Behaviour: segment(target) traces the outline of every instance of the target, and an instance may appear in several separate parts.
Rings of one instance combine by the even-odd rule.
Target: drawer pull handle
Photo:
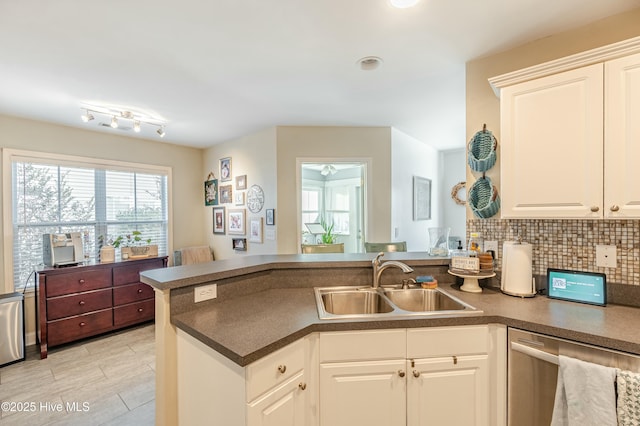
[[[620,208],[619,207],[618,205],[614,205],[610,207],[610,210],[613,212],[618,212]]]
[[[80,279],[78,282],[80,283],[78,284],[84,284],[85,282],[85,280],[84,279]]]
[[[280,373],[283,374],[285,373],[287,368],[286,365],[279,365],[278,368],[277,368]]]
[[[420,376],[420,372],[416,370],[413,370],[413,375],[415,378],[419,378]]]
[[[298,387],[299,385],[299,387],[302,391],[306,390],[307,385],[305,385],[307,384],[302,382],[300,383],[299,383]]]
[[[84,322],[80,322],[79,325],[81,327],[85,326],[87,324]]]
[[[398,370],[398,375],[401,377],[405,377],[405,372],[402,370]]]
[[[81,306],[85,305],[85,302],[81,300],[80,302],[79,300],[79,305]]]
[[[138,312],[143,312],[143,308],[138,308]]]
[[[143,291],[143,289],[138,289],[137,291],[140,295]]]
[[[595,212],[594,213],[599,211],[599,207],[597,206],[593,206],[590,208],[591,212]]]
[[[457,365],[458,361],[457,356],[452,356],[453,360],[453,364],[456,365]]]

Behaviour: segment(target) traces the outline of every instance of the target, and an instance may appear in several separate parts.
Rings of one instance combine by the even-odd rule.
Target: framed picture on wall
[[[232,185],[221,185],[219,188],[219,203],[222,204],[227,204],[232,203]]]
[[[245,209],[229,209],[228,213],[227,222],[227,232],[230,234],[245,235]]]
[[[220,159],[220,175],[221,179],[219,179],[223,182],[232,180],[232,168],[231,157],[228,157]]]
[[[263,218],[261,217],[259,218],[251,218],[249,221],[249,242],[263,243]]]
[[[423,177],[413,176],[413,221],[428,220],[431,218],[431,180]]]
[[[225,207],[213,207],[213,234],[225,234]]]
[[[245,193],[241,191],[236,191],[234,194],[235,201],[235,205],[238,206],[243,206],[245,203]]]
[[[233,238],[232,240],[232,244],[233,250],[238,251],[246,251],[247,249],[247,240],[244,238]]]
[[[266,219],[266,225],[275,225],[275,209],[266,209],[266,215],[265,213]]]
[[[213,180],[208,180],[204,182],[204,191],[205,205],[207,206],[214,205],[218,205],[218,183],[217,179],[211,179]]]
[[[247,175],[236,176],[236,190],[243,190],[247,189]]]

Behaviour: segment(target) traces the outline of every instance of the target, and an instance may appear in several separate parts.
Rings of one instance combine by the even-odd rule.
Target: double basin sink
[[[320,319],[390,319],[406,317],[425,317],[482,314],[481,311],[439,288],[429,289],[413,286],[406,288],[398,286],[382,286],[377,289],[370,287],[355,287],[351,286],[315,288],[316,301]]]

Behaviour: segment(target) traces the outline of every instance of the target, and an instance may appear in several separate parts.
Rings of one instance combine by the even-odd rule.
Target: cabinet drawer
[[[102,289],[93,291],[70,295],[56,297],[48,299],[46,308],[48,321],[79,315],[90,312],[112,307],[112,289]]]
[[[378,360],[383,359],[406,358],[406,329],[396,329],[394,330],[384,330],[341,332],[332,332],[320,333],[320,362],[337,361]]]
[[[113,300],[114,306],[123,305],[148,299],[154,298],[154,290],[148,285],[141,283],[135,283],[137,284],[132,284],[114,287],[113,292]]]
[[[112,308],[88,314],[81,315],[48,323],[48,345],[53,346],[82,338],[108,331],[112,328],[113,320]]]
[[[81,271],[62,274],[50,275],[46,275],[46,297],[52,297],[67,294],[77,293],[104,288],[111,287],[111,269],[98,269],[100,270]]]
[[[155,300],[153,299],[116,307],[113,309],[114,313],[114,326],[119,327],[146,321],[154,319],[155,313]]]
[[[164,266],[163,259],[159,258],[148,261],[142,261],[133,263],[129,265],[117,267],[113,268],[113,283],[115,286],[135,283],[139,282],[139,273],[146,270],[161,268]]]
[[[251,364],[246,367],[246,380],[247,384],[246,391],[247,402],[250,402],[268,390],[290,378],[304,369],[305,347],[305,339],[301,339]]]
[[[439,327],[421,329],[411,329],[407,330],[407,358],[419,358],[488,353],[489,349],[489,338],[487,325],[473,326]]]

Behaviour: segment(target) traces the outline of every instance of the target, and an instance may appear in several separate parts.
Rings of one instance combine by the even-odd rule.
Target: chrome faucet
[[[413,269],[407,265],[401,262],[392,260],[384,262],[381,260],[385,253],[381,252],[372,260],[373,272],[373,288],[376,289],[379,287],[381,273],[386,269],[390,267],[396,267],[402,269],[403,273],[408,273],[413,272]]]

